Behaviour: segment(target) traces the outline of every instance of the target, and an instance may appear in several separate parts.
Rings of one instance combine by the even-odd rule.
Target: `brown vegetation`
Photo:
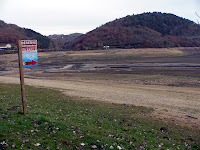
[[[172,47],[176,47],[180,46],[187,47],[191,47],[200,46],[200,27],[193,22],[176,16],[171,14],[153,13],[144,13],[144,14],[128,16],[120,19],[115,20],[104,25],[78,38],[73,41],[70,48],[77,50],[96,49],[101,49],[104,45],[108,45],[112,48],[151,48]]]
[[[22,28],[21,28],[14,24],[8,24],[3,21],[0,20],[0,43],[8,43],[12,44],[12,46],[16,47],[17,45],[17,41],[22,39],[26,40],[30,39],[34,39],[38,40],[38,48],[44,49],[45,48],[49,48],[51,44],[51,41],[46,37],[30,29]]]

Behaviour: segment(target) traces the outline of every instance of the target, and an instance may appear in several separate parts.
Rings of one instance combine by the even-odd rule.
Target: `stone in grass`
[[[167,127],[162,127],[161,126],[160,131],[167,133],[169,131]]]
[[[85,146],[87,144],[83,143],[80,143],[81,146]]]
[[[114,148],[111,144],[110,149],[114,149]]]
[[[91,145],[92,150],[93,149],[97,149],[97,146],[95,145]]]
[[[121,146],[117,146],[117,149],[122,150],[122,147]]]
[[[30,141],[28,138],[27,140],[23,140],[23,144],[31,142]]]
[[[34,146],[40,146],[42,144],[38,143],[35,143]]]
[[[16,143],[13,143],[12,148],[16,149],[17,147],[16,148]]]
[[[4,141],[0,143],[0,146],[3,148],[8,148],[10,146]]]

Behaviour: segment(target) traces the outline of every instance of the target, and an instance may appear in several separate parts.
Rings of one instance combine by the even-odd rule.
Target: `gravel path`
[[[113,103],[128,104],[132,104],[138,106],[149,106],[155,109],[158,115],[163,116],[161,117],[167,118],[170,116],[181,120],[185,120],[187,122],[192,122],[197,125],[200,125],[200,92],[199,88],[188,88],[170,87],[164,86],[134,85],[114,83],[94,83],[83,81],[68,81],[54,80],[32,79],[26,78],[25,83],[26,85],[46,87],[62,90],[66,94],[72,96],[77,96],[97,100],[109,102]],[[0,76],[0,83],[19,83],[19,78],[14,77],[10,77]]]

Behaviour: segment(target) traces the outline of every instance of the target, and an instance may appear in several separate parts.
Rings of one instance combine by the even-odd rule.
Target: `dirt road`
[[[183,88],[162,86],[142,85],[136,85],[113,83],[108,82],[98,83],[100,82],[95,83],[84,81],[70,81],[52,80],[34,79],[30,79],[26,78],[25,83],[26,85],[46,87],[51,88],[58,89],[62,91],[66,94],[71,96],[75,96],[114,103],[127,104],[132,104],[138,106],[146,106],[154,108],[156,110],[153,115],[163,119],[183,121],[185,123],[191,124],[196,126],[200,125],[200,92],[199,88]],[[19,83],[19,78],[14,77],[10,77],[0,76],[0,83]]]

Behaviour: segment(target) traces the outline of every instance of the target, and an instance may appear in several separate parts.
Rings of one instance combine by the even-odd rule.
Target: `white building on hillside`
[[[111,47],[109,46],[103,46],[103,49],[109,49]]]
[[[11,49],[12,45],[11,47],[11,44],[4,44],[0,45],[0,50],[4,50]]]

